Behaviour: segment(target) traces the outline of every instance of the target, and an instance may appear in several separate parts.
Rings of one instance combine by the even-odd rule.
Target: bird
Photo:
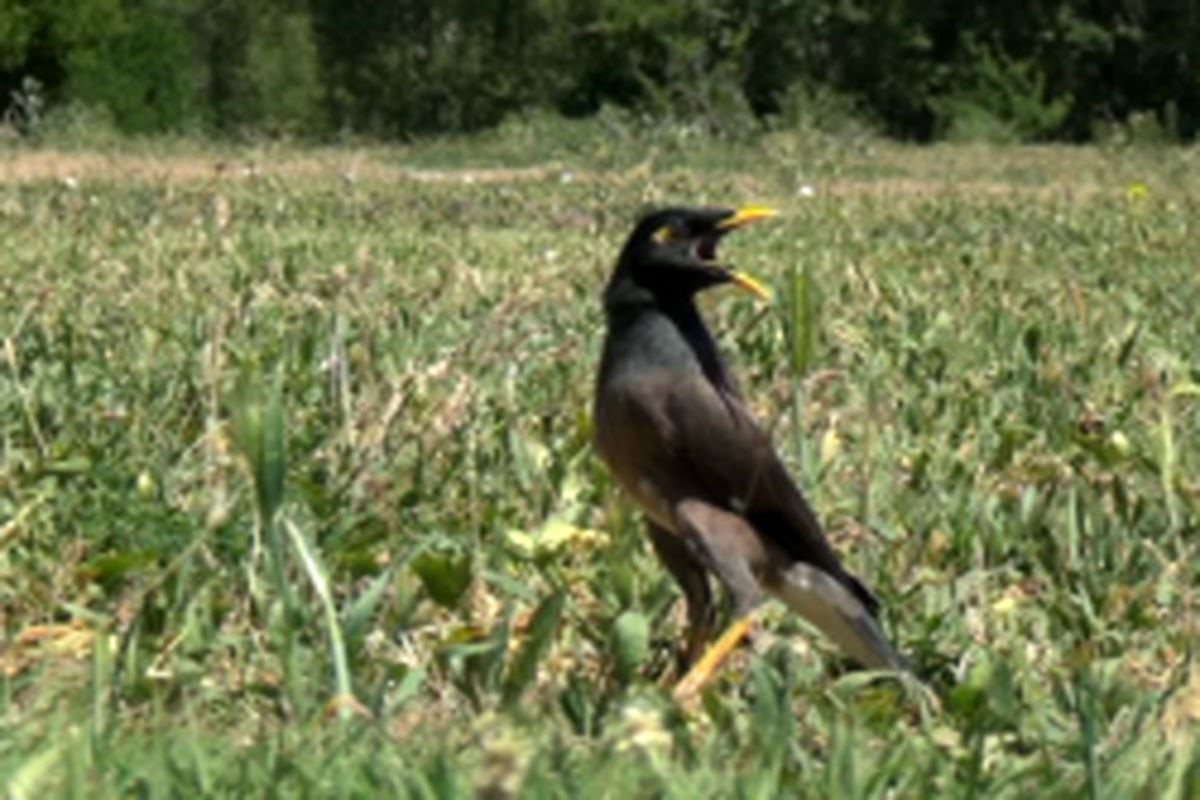
[[[756,278],[719,263],[718,245],[726,234],[778,213],[761,205],[737,208],[667,207],[644,213],[626,240],[603,293],[606,334],[596,380],[593,409],[595,449],[617,483],[644,512],[651,547],[684,594],[688,631],[681,658],[688,670],[674,688],[676,698],[693,697],[750,631],[752,613],[769,595],[779,599],[837,643],[854,660],[867,668],[901,670],[907,665],[883,633],[878,620],[879,602],[862,581],[846,570],[825,537],[821,525],[753,415],[695,305],[696,294],[711,287],[734,285],[769,302],[770,293]],[[732,623],[709,645],[715,626],[715,608],[710,578],[714,575],[731,600]]]

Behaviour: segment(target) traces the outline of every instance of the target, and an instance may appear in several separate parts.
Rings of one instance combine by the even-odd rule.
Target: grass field
[[[132,147],[106,152],[0,151],[0,603],[0,782],[11,796],[707,797],[1200,797],[1200,223],[1200,151],[909,147],[781,133],[735,147],[671,134],[534,121],[475,138],[394,149]],[[682,623],[676,589],[649,552],[637,516],[589,450],[590,389],[602,334],[598,294],[637,209],[662,202],[775,205],[784,215],[726,243],[726,258],[775,286],[781,301],[767,308],[736,292],[714,293],[704,305],[754,404],[843,556],[884,601],[886,628],[929,680],[928,694],[886,676],[857,673],[804,623],[768,606],[753,649],[739,652],[695,708],[678,709],[666,693]],[[807,275],[815,298],[808,318],[788,303],[795,275]],[[812,368],[800,375],[792,352],[812,332]]]

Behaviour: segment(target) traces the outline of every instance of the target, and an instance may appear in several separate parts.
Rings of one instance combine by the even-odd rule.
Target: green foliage
[[[791,274],[787,299],[787,325],[792,371],[797,378],[802,378],[809,372],[813,363],[817,328],[815,291],[808,268],[793,266]]]
[[[521,699],[522,695],[536,680],[539,666],[544,660],[554,640],[564,610],[565,598],[562,592],[554,591],[535,610],[528,625],[525,639],[510,665],[502,691],[503,702],[510,707]]]
[[[1200,120],[1200,87],[1188,66],[1200,58],[1200,19],[1188,0],[1108,7],[1068,0],[1035,4],[1016,13],[1005,3],[832,0],[597,0],[503,0],[483,6],[462,0],[426,3],[355,0],[80,0],[72,3],[1,0],[0,5],[0,92],[6,105],[29,77],[42,83],[55,104],[83,103],[131,134],[211,128],[235,135],[308,136],[362,134],[393,139],[490,127],[517,113],[548,109],[578,118],[614,106],[695,131],[743,139],[756,133],[764,119],[838,134],[870,125],[904,138],[1000,141],[1085,137],[1136,118],[1153,118],[1168,137],[1192,138]]]
[[[455,609],[469,587],[472,575],[470,554],[430,550],[412,559],[412,568],[420,579],[426,591],[433,600],[448,609]]]
[[[276,519],[282,503],[286,466],[284,415],[279,383],[274,380],[269,388],[263,386],[263,377],[248,371],[242,374],[233,402],[233,425],[234,443],[248,464],[258,504],[259,517],[265,523],[271,523]]]
[[[792,131],[810,131],[848,139],[857,138],[866,138],[874,134],[877,124],[852,96],[835,91],[827,86],[810,81],[795,81],[783,93],[775,96],[776,103],[768,118],[775,128]]]
[[[60,91],[73,102],[109,114],[123,132],[142,134],[180,129],[197,114],[200,86],[191,58],[192,43],[184,19],[175,14],[164,14],[161,9],[126,7],[120,16],[109,21],[100,34],[87,44],[73,47],[65,54],[64,62],[67,78]]]
[[[1016,143],[1045,138],[1059,130],[1070,109],[1069,97],[1050,98],[1046,96],[1046,81],[1038,66],[1030,61],[1018,62],[996,54],[991,47],[971,45],[966,48],[969,55],[968,67],[964,71],[963,82],[930,102],[945,140],[961,142]]]
[[[610,111],[590,122],[531,117],[480,136],[403,149],[299,151],[279,148],[64,161],[74,178],[2,183],[0,191],[0,515],[0,783],[10,795],[668,796],[1192,796],[1200,769],[1196,738],[1196,538],[1200,528],[1200,336],[1194,275],[1195,159],[1182,150],[1100,152],[1086,148],[866,148],[777,130],[747,146],[651,126]],[[848,563],[881,597],[887,631],[923,674],[940,705],[892,679],[849,670],[830,645],[776,605],[765,606],[754,648],[737,653],[695,709],[679,709],[669,696],[681,634],[677,589],[649,551],[638,516],[591,454],[588,408],[601,335],[598,294],[636,208],[669,201],[771,204],[784,214],[724,243],[722,257],[779,288],[805,274],[820,310],[795,320],[803,302],[763,308],[736,292],[714,292],[703,303],[758,412]],[[796,379],[795,332],[807,328],[807,372]],[[30,174],[47,154],[16,154],[13,174]]]
[[[242,77],[253,90],[254,95],[239,115],[245,125],[254,128],[265,128],[268,132],[293,131],[310,134],[323,131],[325,125],[319,69],[319,58],[308,14],[285,12],[263,18],[260,32],[249,42],[246,70]]]
[[[510,0],[489,4],[486,10],[474,3],[406,3],[384,4],[362,0],[313,0],[310,6],[321,54],[325,88],[337,123],[355,131],[394,137],[423,133],[470,130],[496,123],[508,112],[546,102],[564,75],[560,68],[576,55],[568,38],[555,40],[558,50],[547,52],[554,20],[543,13],[542,4],[531,0]]]
[[[220,0],[202,5],[186,15],[202,32],[202,41],[196,44],[208,55],[205,66],[208,99],[215,124],[226,131],[247,133],[256,131],[272,135],[300,133],[311,135],[325,131],[325,113],[318,52],[310,15],[288,3],[251,0]]]
[[[7,70],[19,65],[24,61],[37,28],[37,20],[33,11],[24,0],[0,0],[0,68]]]
[[[637,670],[647,658],[649,652],[650,638],[649,622],[644,614],[634,611],[627,611],[618,616],[613,626],[612,643],[612,654],[615,672],[620,681],[627,683],[633,679]]]

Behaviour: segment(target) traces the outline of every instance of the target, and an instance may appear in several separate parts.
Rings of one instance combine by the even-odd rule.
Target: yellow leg
[[[673,693],[677,701],[682,701],[689,699],[699,691],[719,667],[750,631],[752,621],[750,615],[739,619],[732,623],[693,666],[676,686]]]

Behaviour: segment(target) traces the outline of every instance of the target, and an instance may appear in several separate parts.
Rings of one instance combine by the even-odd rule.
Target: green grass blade
[[[542,601],[532,616],[523,642],[508,669],[503,688],[503,700],[506,705],[511,705],[517,701],[535,678],[539,663],[549,648],[559,625],[565,605],[565,595],[560,591],[555,591]]]
[[[242,376],[233,400],[233,428],[235,444],[249,465],[260,515],[266,525],[276,517],[282,503],[286,469],[285,430],[281,385],[278,377],[267,384],[263,376],[246,371]]]
[[[813,281],[808,267],[793,264],[791,268],[787,306],[790,361],[793,376],[798,379],[804,377],[812,368],[815,356],[816,312]]]

